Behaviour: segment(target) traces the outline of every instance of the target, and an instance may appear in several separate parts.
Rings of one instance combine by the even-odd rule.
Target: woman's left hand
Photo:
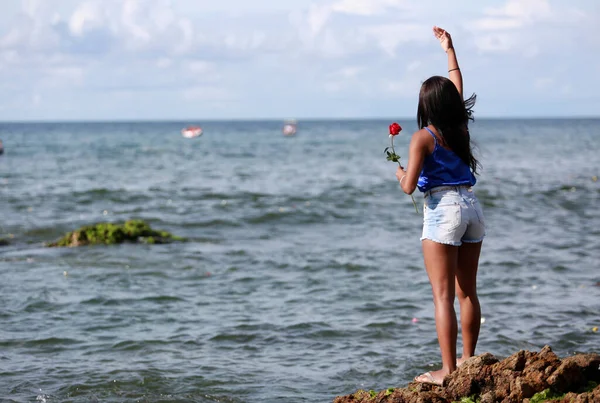
[[[396,172],[396,176],[399,182],[406,174],[402,166],[399,166]]]

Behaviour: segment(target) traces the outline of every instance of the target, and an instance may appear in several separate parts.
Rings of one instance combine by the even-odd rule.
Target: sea
[[[0,157],[0,237],[5,245],[0,247],[0,402],[276,402],[297,403],[327,402],[360,389],[373,390],[405,386],[418,374],[441,366],[433,315],[433,303],[420,247],[423,195],[416,191],[417,215],[410,198],[399,189],[394,162],[385,161],[384,148],[389,146],[388,127],[392,119],[299,121],[296,136],[282,136],[282,121],[0,123],[4,152]],[[483,205],[487,230],[480,261],[478,284],[483,317],[477,353],[489,352],[501,359],[523,349],[536,351],[548,344],[561,357],[600,349],[600,119],[477,119],[470,127],[481,167],[475,191]],[[44,245],[81,226],[99,222],[119,222],[138,218],[188,240],[164,245],[130,244],[51,249]],[[398,120],[405,130],[395,139],[396,151],[406,164],[408,141],[417,127],[414,119]],[[188,124],[201,124],[205,134],[194,139],[184,138],[179,131]]]

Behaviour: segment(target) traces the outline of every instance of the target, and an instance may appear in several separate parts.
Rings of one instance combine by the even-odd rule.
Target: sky
[[[0,0],[0,121],[79,120],[168,120],[239,119],[415,117],[420,84],[430,76],[447,74],[447,58],[431,31],[433,24],[445,28],[452,36],[465,82],[465,94],[477,93],[476,117],[545,117],[600,116],[600,35],[596,32],[600,17],[600,3],[596,0],[457,0],[452,2],[433,0],[21,0]]]

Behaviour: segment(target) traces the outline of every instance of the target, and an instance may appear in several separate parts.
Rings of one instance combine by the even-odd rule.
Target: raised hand
[[[445,52],[448,52],[448,50],[453,48],[452,40],[450,34],[446,31],[440,27],[434,26],[433,29],[434,36],[440,41],[440,44],[442,48]]]

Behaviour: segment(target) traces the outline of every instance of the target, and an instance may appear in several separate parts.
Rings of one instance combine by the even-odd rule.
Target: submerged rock
[[[405,388],[389,389],[378,392],[360,390],[351,395],[335,397],[334,403],[451,403],[455,402],[470,403],[492,403],[496,402],[509,403],[538,403],[546,401],[587,403],[600,402],[600,354],[579,354],[560,360],[547,345],[539,352],[533,352],[522,350],[501,361],[488,353],[468,359],[454,372],[445,378],[443,387],[412,382]]]
[[[114,223],[99,223],[82,227],[79,229],[68,233],[60,239],[47,245],[49,247],[72,247],[101,244],[109,245],[127,242],[138,242],[150,244],[169,243],[175,241],[181,241],[185,239],[177,237],[166,231],[157,231],[152,229],[149,224],[141,220],[129,220],[122,224]]]

